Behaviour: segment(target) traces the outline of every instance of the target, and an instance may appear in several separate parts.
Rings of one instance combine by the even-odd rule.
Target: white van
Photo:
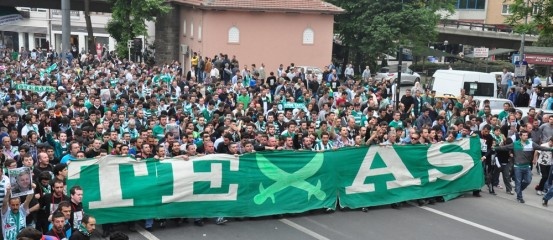
[[[451,70],[437,70],[434,74],[432,88],[438,95],[451,94],[458,96],[460,93],[460,89],[465,89],[466,95],[485,97],[497,97],[497,83],[494,75],[487,73],[469,71]]]

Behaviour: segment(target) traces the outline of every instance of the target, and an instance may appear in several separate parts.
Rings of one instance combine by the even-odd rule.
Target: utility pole
[[[396,106],[396,110],[399,110],[399,104],[400,96],[399,98],[400,92],[401,81],[402,65],[402,60],[403,50],[403,46],[399,46],[398,54],[398,72],[396,86],[396,100],[395,98]]]
[[[69,41],[71,34],[70,12],[70,0],[61,0],[62,25],[62,46],[61,51],[62,49],[62,58],[64,58],[70,48],[70,41]]]
[[[526,29],[525,29],[522,34],[521,39],[520,54],[520,58],[522,62],[524,60],[525,44],[526,33]],[[528,13],[526,13],[524,22],[525,26],[527,25],[528,21]],[[531,0],[528,0],[524,3],[526,3],[526,8],[530,7],[529,6],[529,1]]]

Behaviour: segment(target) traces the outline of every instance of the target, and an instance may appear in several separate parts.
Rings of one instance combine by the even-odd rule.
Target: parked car
[[[540,114],[540,111],[542,116],[545,115],[551,115],[553,114],[553,110],[544,109],[540,108],[535,108],[536,113]],[[517,107],[516,110],[520,110],[522,113],[522,117],[523,117],[527,116],[530,109],[529,107]]]
[[[476,102],[477,107],[478,105],[478,110],[483,110],[484,106],[484,102],[485,100],[489,100],[490,102],[491,114],[498,114],[503,111],[503,107],[504,103],[506,103],[510,104],[510,106],[514,108],[514,105],[510,100],[506,99],[499,98],[485,97],[475,97],[473,98]]]
[[[401,78],[401,84],[410,85],[414,85],[414,83],[418,81],[420,82],[420,75],[417,73],[408,68],[406,68],[402,71]],[[398,74],[397,72],[390,72],[390,69],[387,67],[382,67],[376,75],[375,78],[376,81],[381,81],[382,79],[391,80],[397,80]]]
[[[444,94],[442,95],[436,95],[435,97],[436,101],[442,101],[440,102],[446,103],[451,102],[455,104],[455,103],[460,102],[461,99],[452,94]]]
[[[296,66],[296,68],[301,69],[303,69],[305,74],[315,74],[319,83],[323,80],[323,70],[320,69],[320,68],[312,66]]]

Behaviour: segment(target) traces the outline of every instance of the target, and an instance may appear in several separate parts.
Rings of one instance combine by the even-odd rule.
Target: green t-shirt
[[[153,135],[158,139],[160,139],[164,138],[165,132],[165,128],[167,128],[160,125],[156,125],[155,127],[154,125],[153,131]]]
[[[362,112],[359,112],[353,111],[352,110],[351,115],[354,117],[356,125],[360,126],[362,122],[362,120],[364,116]]]
[[[248,107],[250,102],[251,102],[251,100],[249,96],[249,95],[245,94],[247,95],[239,95],[237,99],[238,104],[239,103],[243,103],[245,108],[247,108]]]
[[[394,129],[404,128],[403,126],[403,122],[401,121],[397,121],[397,122],[394,120],[390,122],[389,125],[391,127],[396,128]]]
[[[498,114],[498,119],[501,121],[507,117],[508,116],[508,112],[507,111],[503,111]]]
[[[14,51],[13,53],[12,51],[12,60],[13,60],[17,61],[19,56],[19,53]]]

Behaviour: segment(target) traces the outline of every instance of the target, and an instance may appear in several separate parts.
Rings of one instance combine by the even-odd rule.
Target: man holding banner
[[[26,217],[29,211],[29,205],[33,197],[32,193],[26,196],[24,203],[22,205],[19,197],[12,197],[11,186],[6,188],[7,193],[3,201],[1,214],[2,220],[2,231],[4,240],[16,240],[17,235],[20,231],[26,227]],[[32,185],[32,189],[36,188],[34,182]]]

